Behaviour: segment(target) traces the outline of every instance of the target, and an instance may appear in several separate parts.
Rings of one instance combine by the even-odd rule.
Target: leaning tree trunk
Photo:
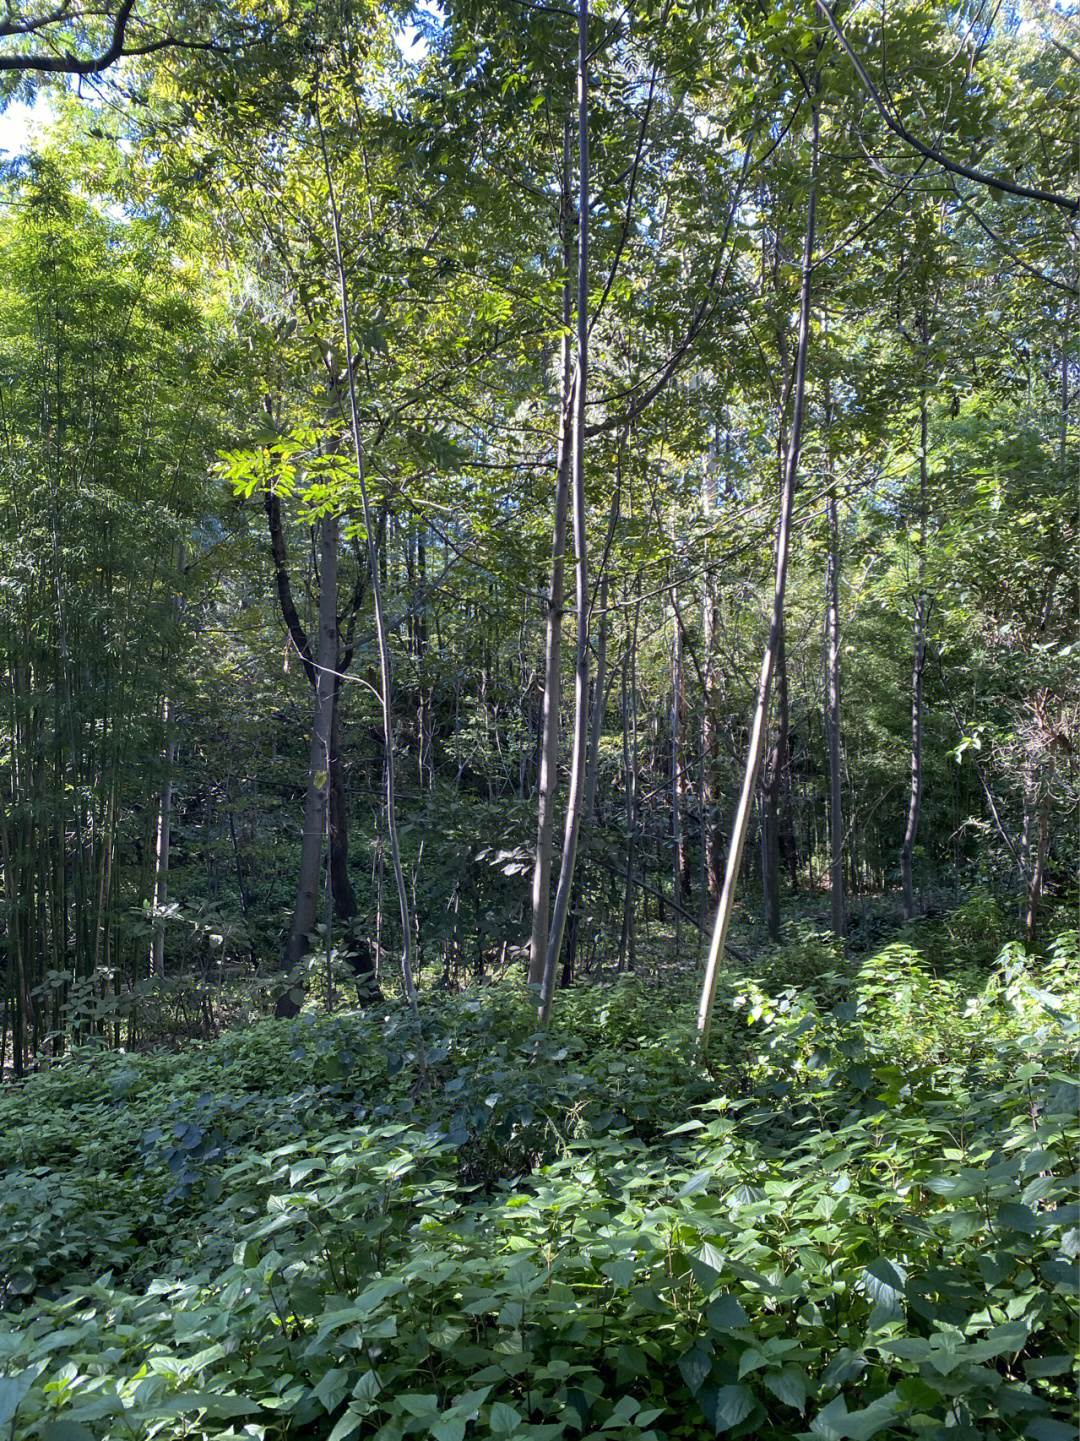
[[[809,334],[816,210],[819,112],[816,102],[811,107],[812,142],[810,178],[799,309],[799,321],[792,420],[785,463],[777,536],[774,594],[769,634],[763,657],[745,769],[729,847],[723,887],[709,948],[698,1013],[699,1044],[707,1046],[720,964],[733,911],[736,888],[752,808],[756,780],[764,746],[766,717],[772,680],[782,632],[794,492],[800,454]]]
[[[767,936],[772,942],[781,940],[780,891],[781,821],[780,817],[783,780],[788,742],[788,698],[784,630],[781,624],[776,665],[777,687],[777,728],[773,747],[767,763],[761,798],[763,898]]]
[[[543,980],[549,931],[551,874],[558,764],[562,625],[564,613],[564,582],[571,440],[571,298],[572,234],[570,222],[571,133],[569,119],[565,124],[560,224],[562,229],[564,270],[558,436],[551,567],[546,620],[545,667],[538,766],[538,808],[537,839],[532,888],[532,911],[528,977],[530,984],[540,985]]]

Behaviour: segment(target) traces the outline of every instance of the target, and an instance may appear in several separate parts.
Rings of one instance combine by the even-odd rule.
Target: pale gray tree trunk
[[[707,1046],[720,964],[734,907],[735,894],[763,750],[769,697],[782,631],[793,503],[801,443],[810,316],[816,212],[818,140],[818,109],[815,102],[811,109],[812,134],[810,180],[801,280],[793,412],[785,463],[777,536],[774,593],[769,633],[763,657],[741,791],[732,828],[723,886],[709,948],[697,1019],[700,1045]]]
[[[922,793],[923,680],[925,656],[926,601],[924,589],[927,481],[927,449],[928,427],[926,389],[924,384],[920,407],[920,533],[917,566],[917,581],[913,625],[913,659],[911,697],[911,740],[909,800],[901,852],[902,903],[904,919],[911,920],[915,911],[912,860],[918,831]],[[924,321],[923,338],[925,348],[926,338]]]
[[[551,570],[547,606],[545,645],[545,667],[538,766],[538,806],[537,841],[532,884],[532,910],[528,980],[538,986],[543,980],[549,931],[551,874],[557,780],[561,694],[561,646],[564,609],[564,580],[572,422],[571,337],[572,294],[571,289],[572,239],[570,185],[571,159],[571,126],[568,118],[564,130],[561,216],[564,276],[562,299],[563,332],[560,353],[559,426],[557,446]]]
[[[539,1012],[540,1025],[546,1027],[550,1018],[555,972],[561,950],[573,883],[580,827],[588,742],[589,704],[589,638],[590,618],[584,458],[588,360],[589,203],[588,86],[588,0],[579,0],[578,22],[578,235],[576,319],[577,349],[572,456],[572,503],[575,551],[575,609],[577,625],[574,720],[570,783],[561,861],[543,974]]]
[[[170,854],[173,775],[177,753],[177,741],[172,734],[173,722],[173,709],[171,699],[166,696],[163,702],[163,722],[166,739],[166,772],[160,795],[155,836],[153,897],[152,902],[153,929],[150,957],[150,974],[161,979],[165,973],[165,930],[162,912],[167,904]]]
[[[840,562],[839,533],[836,493],[833,488],[828,499],[829,550],[826,579],[826,714],[829,764],[829,862],[831,897],[831,923],[834,934],[842,938],[845,928],[845,905],[842,846],[842,775],[841,767],[839,577]]]
[[[1034,854],[1027,891],[1027,901],[1024,922],[1025,941],[1028,947],[1034,947],[1037,939],[1038,915],[1048,844],[1051,797],[1054,763],[1052,754],[1043,780],[1038,805],[1038,828],[1034,849]]]
[[[714,653],[716,638],[718,604],[716,584],[711,569],[707,569],[704,582],[702,625],[704,659],[704,691],[702,717],[702,791],[701,804],[703,823],[704,875],[710,903],[715,906],[719,899],[722,881],[722,841],[718,813],[720,797],[719,760],[719,697]],[[710,446],[710,463],[702,494],[703,508],[707,516],[717,512],[719,500],[718,454],[715,437]]]
[[[623,917],[619,954],[619,971],[635,968],[635,926],[634,903],[636,835],[637,825],[637,727],[636,704],[636,651],[640,609],[640,599],[634,608],[632,627],[627,636],[622,669],[623,769],[624,767],[627,843]],[[636,584],[640,594],[640,578]]]
[[[163,700],[162,714],[165,745],[165,775],[160,796],[155,834],[153,891],[152,900],[153,931],[150,950],[150,975],[160,978],[165,975],[165,928],[162,913],[168,901],[168,875],[170,862],[172,809],[174,784],[174,772],[178,749],[177,739],[173,733],[174,721],[173,702],[167,694]],[[181,594],[178,589],[173,601],[174,619],[179,620],[182,608]],[[182,578],[185,568],[185,549],[182,541],[179,546],[178,573]]]

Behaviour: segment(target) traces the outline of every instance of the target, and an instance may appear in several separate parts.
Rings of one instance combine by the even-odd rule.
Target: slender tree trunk
[[[781,624],[776,663],[777,725],[773,748],[767,760],[761,795],[763,904],[766,932],[770,941],[777,942],[781,939],[780,884],[780,814],[783,772],[788,744],[788,695],[784,628]]]
[[[321,522],[318,631],[312,729],[304,811],[298,886],[285,957],[287,969],[292,970],[310,950],[308,938],[315,926],[320,892],[320,864],[330,777],[334,700],[338,651],[337,614],[337,582],[339,527],[337,516],[328,513]],[[287,987],[277,998],[275,1013],[279,1018],[296,1015],[300,1009],[294,990]]]
[[[177,741],[172,733],[173,715],[171,698],[165,696],[163,703],[163,723],[166,740],[165,751],[166,771],[160,794],[155,835],[153,892],[152,897],[153,932],[151,941],[150,972],[154,978],[163,978],[165,973],[165,932],[163,912],[167,903],[170,854],[173,774],[177,753]]]
[[[632,628],[627,636],[622,671],[623,764],[624,769],[627,840],[623,916],[619,955],[619,971],[635,968],[635,918],[634,907],[636,834],[637,830],[637,746],[636,695],[636,649],[640,610],[640,599],[634,609]]]
[[[841,605],[839,601],[839,572],[841,568],[841,544],[836,506],[836,490],[829,492],[829,556],[825,579],[825,614],[826,730],[829,740],[829,886],[831,890],[832,932],[837,937],[844,935],[844,818],[840,807],[844,777],[841,767]]]
[[[1034,851],[1034,857],[1027,893],[1027,902],[1024,926],[1026,944],[1030,949],[1036,945],[1038,915],[1048,843],[1049,821],[1051,798],[1051,784],[1053,776],[1053,757],[1044,780],[1038,808],[1038,831]]]
[[[577,285],[577,353],[572,454],[572,504],[575,551],[575,607],[577,626],[574,720],[570,783],[561,861],[543,974],[539,1012],[540,1025],[545,1028],[549,1022],[556,971],[573,887],[587,759],[589,708],[589,636],[590,618],[584,456],[588,363],[589,202],[588,89],[588,0],[578,0],[578,167],[579,175]]]
[[[342,250],[340,213],[320,116],[319,136],[328,188],[345,351],[348,407],[363,515],[372,588],[375,624],[380,666],[380,695],[383,723],[387,828],[390,841],[392,866],[398,896],[402,936],[402,980],[406,999],[415,1017],[418,1013],[412,961],[413,933],[407,890],[401,858],[396,814],[392,675],[388,633],[383,608],[373,525],[366,482],[355,385],[355,364],[352,346],[348,288]],[[421,1070],[427,1075],[421,1050]]]
[[[340,746],[340,678],[334,676],[330,736],[328,795],[328,838],[330,882],[335,914],[339,920],[347,922],[357,915],[358,907],[348,871],[348,821],[344,775]]]
[[[672,820],[674,851],[673,883],[675,904],[680,905],[691,896],[692,884],[690,861],[685,831],[685,821],[690,785],[689,773],[686,761],[686,718],[687,714],[682,626],[676,605],[673,626],[672,651]]]
[[[604,731],[604,705],[607,699],[607,575],[600,581],[600,623],[597,628],[597,668],[593,683],[593,705],[591,709],[590,732],[588,736],[588,768],[585,774],[585,795],[581,810],[584,826],[591,826],[596,818],[597,777],[600,772],[600,739]]]
[[[701,800],[705,877],[710,903],[716,906],[721,892],[723,839],[719,823],[720,788],[719,763],[719,713],[720,701],[714,652],[718,609],[716,584],[709,568],[705,574],[702,622],[704,662],[704,690],[702,716],[703,787]],[[706,515],[714,513],[718,506],[719,489],[715,440],[712,446],[710,473],[703,488],[703,505]]]
[[[564,130],[561,217],[564,274],[558,434],[551,573],[547,605],[544,679],[538,769],[538,825],[532,889],[532,915],[528,977],[530,984],[539,985],[543,982],[549,930],[552,857],[557,782],[561,693],[561,647],[565,597],[564,579],[572,421],[571,336],[572,297],[571,292],[572,241],[570,185],[571,181],[571,130],[568,118]]]
[[[801,282],[793,412],[784,472],[777,537],[774,593],[770,628],[762,664],[743,780],[729,847],[723,887],[709,949],[698,1014],[699,1044],[707,1046],[720,964],[733,911],[736,890],[765,737],[765,724],[770,691],[783,625],[784,603],[794,494],[800,451],[805,391],[806,365],[809,340],[816,210],[818,135],[818,110],[816,102],[811,107],[812,137],[810,183]]]
[[[845,929],[845,905],[842,844],[842,792],[840,704],[839,581],[840,556],[837,500],[834,489],[828,499],[829,550],[826,580],[826,722],[829,763],[829,833],[831,908],[831,928],[837,937],[842,937]]]
[[[1033,758],[1030,753],[1025,760],[1023,780],[1023,802],[1022,823],[1018,861],[1019,921],[1021,925],[1025,924],[1028,900],[1028,888],[1032,872],[1031,857],[1032,834],[1037,800],[1037,791]]]
[[[913,918],[915,907],[912,868],[913,850],[917,839],[922,792],[923,679],[925,654],[926,598],[924,592],[927,480],[927,447],[928,427],[926,389],[924,384],[920,407],[920,530],[917,586],[913,626],[913,665],[912,674],[910,780],[908,807],[901,853],[902,901],[904,920]],[[924,322],[924,345],[926,339]]]

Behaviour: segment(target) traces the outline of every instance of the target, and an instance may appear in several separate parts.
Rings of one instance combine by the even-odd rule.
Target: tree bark
[[[920,530],[917,584],[913,624],[913,660],[911,694],[911,740],[909,800],[900,860],[901,870],[903,915],[905,920],[911,920],[915,909],[912,867],[913,850],[917,839],[922,793],[923,678],[925,654],[926,598],[924,592],[927,480],[927,447],[928,425],[925,382],[920,405]],[[923,322],[924,347],[927,338]]]
[[[1038,812],[1038,830],[1030,879],[1027,892],[1027,902],[1024,925],[1026,945],[1033,949],[1037,940],[1038,915],[1048,843],[1051,785],[1053,774],[1053,758],[1043,783]]]
[[[838,938],[843,936],[845,928],[845,904],[842,844],[842,787],[840,709],[839,586],[840,555],[836,489],[829,493],[828,504],[829,549],[826,579],[826,725],[828,740],[829,772],[829,862],[832,930]]]
[[[776,660],[777,722],[774,743],[766,765],[761,794],[763,902],[767,937],[775,943],[781,940],[780,883],[780,812],[783,774],[788,744],[788,695],[784,627],[781,623]]]
[[[572,503],[575,551],[575,608],[577,625],[574,724],[570,782],[562,855],[542,980],[539,1018],[541,1026],[546,1029],[550,1018],[555,975],[573,887],[587,759],[589,708],[589,648],[590,604],[588,578],[588,551],[584,464],[585,425],[588,374],[589,184],[588,106],[588,0],[579,0],[578,21],[578,169],[579,173],[577,287],[577,357],[572,454]]]
[[[348,410],[364,523],[373,598],[375,626],[380,668],[380,696],[383,724],[386,813],[392,865],[398,897],[402,936],[401,968],[404,994],[414,1017],[419,1017],[412,960],[412,923],[398,836],[395,789],[394,732],[392,705],[392,676],[388,632],[384,615],[372,518],[365,476],[364,458],[355,385],[355,364],[352,346],[348,288],[342,248],[340,213],[322,123],[319,117],[319,137],[328,188],[343,337],[345,346]],[[420,1065],[422,1074],[426,1077],[426,1066],[421,1048]],[[336,601],[336,572],[333,594]]]
[[[154,846],[154,873],[152,903],[153,929],[150,952],[150,974],[156,978],[163,978],[165,973],[165,935],[163,911],[167,904],[171,835],[171,821],[173,786],[173,773],[177,752],[177,741],[172,734],[173,712],[171,699],[166,696],[163,702],[163,722],[166,739],[165,753],[166,771],[160,794]]]
[[[285,956],[286,967],[289,972],[308,954],[308,938],[316,923],[320,884],[320,865],[331,769],[334,698],[338,652],[337,609],[337,579],[339,528],[337,516],[330,512],[321,521],[319,619],[312,727],[304,812],[298,885]],[[297,1015],[300,1007],[293,987],[288,983],[277,999],[275,1013],[279,1018]]]
[[[816,211],[818,141],[819,129],[817,100],[811,104],[811,168],[801,280],[793,414],[786,457],[777,535],[774,592],[770,629],[763,657],[745,769],[729,847],[723,887],[709,948],[697,1019],[700,1046],[707,1046],[718,976],[734,906],[734,900],[764,742],[767,707],[783,626],[784,604],[794,494],[801,444],[810,317]]]
[[[572,244],[570,184],[571,154],[571,134],[569,118],[565,124],[560,224],[562,228],[564,278],[562,300],[562,327],[558,433],[551,569],[546,618],[545,665],[538,772],[538,808],[537,841],[532,888],[532,915],[528,977],[530,984],[540,985],[543,980],[549,931],[552,854],[556,802],[561,692],[561,660],[566,532],[568,510],[572,398],[570,321],[572,312],[571,289]]]
[[[636,649],[640,610],[640,599],[634,608],[632,628],[627,636],[622,671],[623,764],[624,769],[627,840],[623,915],[619,954],[619,971],[635,969],[635,949],[634,882],[637,821],[637,731],[636,708]],[[640,578],[637,583],[640,594]]]
[[[719,823],[720,787],[719,766],[719,718],[720,702],[714,653],[718,607],[715,583],[710,568],[705,575],[703,606],[704,691],[702,717],[703,790],[701,807],[703,824],[704,868],[710,903],[715,906],[718,902],[722,883],[723,838]],[[719,491],[715,440],[712,446],[710,474],[706,479],[702,498],[706,515],[713,514],[718,505]]]

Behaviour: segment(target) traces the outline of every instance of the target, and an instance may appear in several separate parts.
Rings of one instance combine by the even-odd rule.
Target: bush
[[[535,1035],[529,995],[502,989],[431,1001],[416,1024],[402,1011],[265,1024],[178,1057],[79,1056],[0,1099],[0,1145],[6,1172],[0,1245],[8,1318],[0,1318],[0,1418],[23,1441],[159,1438],[485,1438],[687,1441],[714,1433],[735,1438],[1006,1437],[1061,1441],[1075,1433],[1077,1325],[1076,935],[1041,966],[1012,948],[982,988],[970,992],[900,944],[808,988],[729,975],[716,1005],[717,1048],[707,1069],[694,1059],[688,996],[658,997],[633,983],[569,994],[551,1037]]]

